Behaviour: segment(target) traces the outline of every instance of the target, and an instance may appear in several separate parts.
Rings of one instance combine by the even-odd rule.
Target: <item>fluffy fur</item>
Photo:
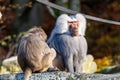
[[[84,36],[85,36],[86,24],[86,20],[84,16],[81,14],[79,13],[75,15],[69,16],[67,14],[63,14],[59,16],[56,22],[55,27],[52,32],[50,37],[47,42],[50,43],[53,38],[55,34],[64,34],[62,33],[70,34],[69,29],[68,31],[68,26],[67,22],[72,19],[70,18],[73,16],[79,21],[79,35]]]
[[[86,21],[85,17],[81,14],[79,14],[68,16],[67,14],[63,14],[59,16],[56,22],[56,24],[52,32],[50,37],[47,42],[49,46],[55,49],[57,53],[57,56],[55,60],[57,60],[58,65],[57,66],[60,70],[64,70],[67,69],[67,71],[72,72],[79,72],[77,73],[83,72],[82,67],[82,61],[83,63],[87,53],[87,42],[84,36],[85,36],[86,25]],[[68,23],[68,22],[72,22],[70,21],[77,21],[79,22],[78,25],[79,26],[78,31],[79,31],[77,36],[72,36],[71,34],[72,32],[70,31],[70,27]],[[60,66],[61,65],[63,66]]]

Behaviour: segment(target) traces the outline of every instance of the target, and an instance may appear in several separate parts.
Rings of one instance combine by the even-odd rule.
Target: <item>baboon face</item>
[[[79,34],[79,26],[78,21],[68,21],[68,25],[70,34],[73,36],[78,36]]]

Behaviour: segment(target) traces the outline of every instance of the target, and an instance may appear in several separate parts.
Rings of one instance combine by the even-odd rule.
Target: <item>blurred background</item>
[[[50,34],[52,29],[54,28],[55,22],[58,16],[64,12],[48,7],[40,3],[39,3],[35,0],[0,0],[0,48],[0,65],[1,63],[0,71],[1,75],[3,73],[9,72],[7,73],[13,73],[17,71],[19,72],[19,68],[15,68],[19,66],[20,65],[12,65],[12,68],[7,68],[7,66],[4,66],[2,65],[3,61],[4,60],[17,55],[16,50],[19,38],[26,31],[34,26],[38,26],[43,28],[48,36],[48,38]],[[88,44],[88,54],[94,55],[92,56],[94,57],[96,64],[97,62],[97,68],[98,66],[97,72],[104,73],[113,73],[120,72],[120,25],[116,25],[104,23],[96,21],[88,20],[87,18],[87,24],[86,37]],[[118,21],[120,22],[120,0],[72,0],[48,0],[51,2],[64,7],[68,8],[72,10],[78,11],[85,14],[111,20]]]

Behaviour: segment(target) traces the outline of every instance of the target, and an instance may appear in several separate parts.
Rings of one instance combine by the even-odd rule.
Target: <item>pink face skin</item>
[[[72,36],[78,36],[79,34],[79,26],[78,21],[68,21],[69,30],[70,30]]]

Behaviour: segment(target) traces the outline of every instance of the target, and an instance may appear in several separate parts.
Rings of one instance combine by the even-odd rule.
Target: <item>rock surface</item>
[[[42,73],[34,73],[30,76],[30,80],[120,80],[120,74],[113,74],[109,75],[99,74],[91,74],[79,73],[81,74],[74,73],[60,72],[46,72]],[[0,75],[0,80],[23,80],[24,76],[24,73],[19,73],[17,74],[4,74]]]

